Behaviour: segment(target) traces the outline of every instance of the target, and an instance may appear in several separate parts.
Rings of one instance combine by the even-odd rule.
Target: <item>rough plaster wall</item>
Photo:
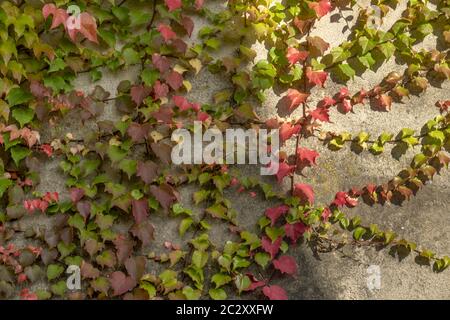
[[[449,271],[438,274],[432,273],[428,266],[420,266],[409,257],[400,262],[385,251],[377,251],[372,248],[347,248],[346,257],[337,252],[322,254],[315,258],[307,247],[301,246],[293,250],[299,264],[299,275],[293,278],[286,277],[273,280],[286,287],[290,298],[323,299],[360,299],[433,298],[450,299],[450,278]],[[363,204],[348,213],[361,215],[366,223],[378,223],[382,229],[393,229],[402,236],[441,254],[450,254],[450,174],[444,171],[434,182],[421,190],[417,196],[399,206],[391,205],[369,207]],[[318,203],[329,203],[336,191],[345,190],[353,186],[363,186],[369,182],[379,183],[387,181],[408,164],[411,159],[411,151],[397,160],[392,157],[389,150],[376,158],[367,152],[357,155],[350,151],[348,147],[338,152],[331,152],[317,140],[302,141],[303,146],[316,149],[320,154],[317,167],[306,170],[306,178],[297,178],[314,186]],[[344,116],[336,111],[331,112],[332,122],[324,127],[337,132],[346,131],[356,134],[362,130],[368,131],[374,137],[384,131],[396,132],[403,127],[417,128],[439,113],[433,103],[439,99],[448,99],[450,86],[447,81],[443,88],[429,88],[421,97],[412,97],[403,104],[393,103],[392,112],[384,113],[374,111],[367,105],[355,107],[355,113]],[[260,193],[255,198],[229,191],[228,195],[239,212],[238,221],[247,228],[254,229],[257,220],[271,204],[263,200]],[[334,46],[345,40],[350,34],[347,25],[351,26],[357,16],[354,11],[346,11],[342,13],[349,19],[336,21],[335,13],[322,19],[313,30],[312,35],[319,35]],[[204,68],[197,76],[189,78],[193,87],[188,97],[192,100],[211,104],[213,93],[231,86],[222,75],[212,75]],[[178,235],[179,219],[169,218],[160,212],[149,216],[155,226],[155,241],[150,250],[162,253],[164,241],[168,240],[186,245],[185,240],[190,238],[192,231],[188,232],[183,240]],[[139,67],[132,67],[127,70],[113,74],[105,72],[102,80],[93,85],[86,74],[80,75],[74,84],[77,89],[89,92],[98,84],[115,96],[118,83],[123,79],[136,80],[139,73]],[[363,88],[369,89],[378,83],[391,71],[402,71],[406,66],[398,65],[394,57],[375,72],[369,71],[347,84],[351,93]],[[41,179],[38,191],[57,191],[67,196],[62,175],[58,167],[59,158],[45,163],[39,168]],[[90,130],[97,130],[95,121],[83,125],[75,116],[44,134],[45,137],[60,137],[70,132],[78,139]],[[263,120],[277,115],[276,106],[282,95],[268,90],[266,102],[256,110]],[[366,288],[367,266],[373,264],[381,267],[381,290],[371,292]],[[220,247],[229,239],[233,238],[222,224],[213,222],[213,229],[210,235],[214,244]],[[325,96],[336,92],[343,86],[328,80],[325,89],[316,89],[311,97],[313,104]],[[191,201],[191,194],[196,190],[192,185],[181,189],[182,202],[199,214],[203,208],[196,208]],[[119,116],[112,101],[106,103],[104,113],[99,120],[117,120]],[[387,29],[397,20],[406,4],[404,0],[396,10],[387,16],[382,28]],[[259,175],[259,169],[255,166],[239,166],[238,170],[244,175]],[[258,51],[258,58],[265,59],[268,51],[263,44],[257,43],[252,46]],[[37,223],[45,225],[51,221],[28,217],[23,223],[28,224]],[[206,3],[214,11],[220,10],[221,1],[211,0]],[[288,191],[288,185],[278,186],[272,178],[264,178],[276,187]],[[432,37],[421,46],[428,48],[435,46]],[[194,33],[206,22],[197,18]],[[218,55],[225,56],[231,53],[230,48],[225,48]],[[159,265],[150,262],[149,270],[156,271]],[[46,287],[45,283],[38,283],[31,289]],[[291,151],[295,148],[291,142],[286,148]],[[366,5],[368,1],[361,1],[361,5]],[[330,28],[331,18],[334,22]]]

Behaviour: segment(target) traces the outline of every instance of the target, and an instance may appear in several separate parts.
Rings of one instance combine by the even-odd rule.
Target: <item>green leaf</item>
[[[193,219],[189,217],[182,220],[179,226],[179,232],[180,236],[183,236],[192,224],[193,223]]]
[[[0,198],[2,197],[4,193],[8,188],[14,184],[12,181],[12,180],[5,178],[1,177],[3,178],[0,178]]]
[[[129,65],[136,64],[140,62],[140,57],[139,53],[132,48],[126,48],[122,53],[122,55],[124,59],[126,64]]]
[[[57,283],[52,285],[51,288],[51,290],[53,294],[61,296],[61,297],[64,296],[66,291],[67,287],[66,281],[62,280]]]
[[[141,76],[142,81],[148,86],[153,86],[156,81],[160,76],[160,74],[158,70],[152,69],[146,69],[142,71]]]
[[[9,92],[6,98],[10,107],[12,107],[16,105],[24,104],[30,101],[33,97],[29,92],[24,90],[21,88],[12,88]]]
[[[366,233],[366,229],[362,227],[358,227],[354,230],[353,235],[353,236],[355,240],[360,240],[365,233]]]
[[[2,116],[6,122],[7,120],[8,122],[10,112],[10,108],[8,104],[2,99],[0,99],[0,116]]]
[[[186,297],[189,300],[196,300],[200,299],[201,295],[202,294],[200,290],[196,290],[189,286],[185,286],[182,291],[182,292]]]
[[[385,42],[387,43],[380,44],[378,47],[378,48],[384,56],[387,60],[388,59],[393,56],[396,50],[396,47],[390,42]]]
[[[229,275],[222,273],[215,273],[211,278],[211,282],[214,283],[216,288],[218,288],[232,281],[232,279]]]
[[[223,289],[219,288],[215,288],[217,289],[210,289],[209,292],[210,297],[215,300],[224,300],[227,298],[227,294],[226,293]]]
[[[16,166],[19,166],[20,161],[30,155],[33,152],[29,149],[21,146],[15,146],[11,148],[11,156]]]
[[[339,64],[338,67],[339,71],[349,79],[352,79],[355,75],[356,74],[354,69],[348,64],[346,63],[341,63],[343,64]]]
[[[193,265],[200,269],[204,267],[206,264],[208,260],[209,254],[206,252],[198,250],[195,250],[192,255],[192,261]]]
[[[62,265],[56,264],[49,264],[47,268],[47,278],[49,281],[53,280],[57,278],[64,272],[64,268]]]
[[[19,122],[21,128],[26,124],[30,122],[31,122],[34,117],[35,113],[33,109],[26,107],[17,107],[13,109],[12,113],[12,117]]]
[[[131,176],[135,174],[137,169],[137,162],[136,160],[124,159],[119,163],[118,167],[127,174],[129,179],[131,179]]]
[[[271,256],[267,253],[263,252],[259,252],[255,254],[255,259],[256,263],[260,265],[261,267],[265,268],[271,260]]]

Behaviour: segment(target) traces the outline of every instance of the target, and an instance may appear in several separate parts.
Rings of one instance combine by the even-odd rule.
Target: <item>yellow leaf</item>
[[[189,64],[193,67],[196,72],[196,76],[199,73],[202,68],[202,64],[200,60],[198,59],[191,59],[189,62]]]

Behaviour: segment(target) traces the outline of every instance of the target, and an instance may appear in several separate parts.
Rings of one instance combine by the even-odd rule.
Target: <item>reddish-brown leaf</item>
[[[174,90],[176,91],[177,90],[182,86],[183,82],[183,78],[181,74],[175,71],[170,71],[165,78],[166,83]]]
[[[118,296],[123,294],[131,290],[135,287],[136,283],[130,276],[126,276],[123,272],[119,271],[114,271],[111,275],[109,279],[112,287],[114,291],[113,294],[114,296]]]
[[[292,243],[295,244],[297,241],[304,233],[308,228],[306,225],[301,222],[296,222],[298,223],[290,224],[288,223],[284,225],[285,233],[288,238],[290,238]]]
[[[306,184],[299,183],[294,185],[293,195],[297,197],[304,203],[308,202],[311,206],[314,202],[314,194],[313,189],[310,185]]]
[[[151,161],[149,160],[145,162],[139,161],[137,165],[137,173],[136,175],[142,179],[146,184],[150,184],[154,181],[158,174],[158,165]]]
[[[316,165],[316,158],[320,155],[315,151],[307,148],[303,148],[299,147],[297,150],[297,167],[301,170],[306,167],[311,167],[312,165]]]
[[[289,207],[285,205],[281,205],[279,206],[266,209],[265,214],[271,221],[271,224],[273,227],[278,219],[279,218],[289,211]]]
[[[279,286],[275,285],[271,285],[273,286],[266,286],[263,288],[263,292],[265,296],[269,298],[271,300],[287,300],[288,298],[286,293],[284,289]]]
[[[309,54],[307,51],[299,51],[298,49],[290,47],[287,51],[286,57],[291,65],[293,65],[297,63],[299,61],[305,61],[307,58]]]
[[[274,267],[282,273],[285,273],[291,275],[295,275],[297,272],[297,268],[298,270],[297,264],[294,258],[290,256],[284,255],[275,260],[273,260],[273,263]]]
[[[182,7],[182,1],[180,0],[164,0],[166,5],[168,8],[170,12],[178,9]]]
[[[310,83],[319,86],[323,87],[328,75],[328,73],[324,71],[314,71],[310,68],[312,67],[308,67],[306,73],[306,75]]]
[[[262,237],[261,242],[262,247],[266,252],[270,254],[272,259],[274,258],[279,251],[282,241],[282,237],[277,238],[273,243],[271,240],[271,239],[265,236]]]
[[[166,43],[169,42],[169,41],[177,38],[176,34],[172,29],[171,27],[162,23],[160,23],[158,27],[158,30]]]

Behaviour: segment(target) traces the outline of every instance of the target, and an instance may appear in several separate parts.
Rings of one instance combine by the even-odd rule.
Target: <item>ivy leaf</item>
[[[9,92],[6,98],[10,107],[21,104],[24,104],[30,101],[33,97],[30,92],[26,91],[21,88],[12,88]]]
[[[169,26],[162,23],[161,22],[158,26],[158,30],[166,43],[167,43],[171,40],[173,40],[177,38],[177,36],[175,32],[173,32],[172,28]]]
[[[126,276],[123,272],[119,271],[116,271],[111,274],[110,279],[111,286],[114,291],[112,296],[118,296],[123,294],[129,291],[135,287],[136,283],[130,276]]]
[[[137,257],[131,257],[126,260],[124,264],[126,269],[128,273],[134,281],[139,281],[142,277],[144,274],[146,270],[146,258],[143,256],[139,256]]]
[[[137,173],[136,175],[141,178],[144,183],[149,184],[153,182],[156,178],[158,175],[158,165],[153,162],[149,160],[145,162],[139,161],[137,165]]]
[[[293,195],[297,197],[303,202],[308,202],[309,204],[313,204],[314,202],[314,193],[312,187],[310,186],[311,185],[298,183],[294,185]]]
[[[339,64],[338,67],[339,71],[349,79],[351,79],[355,76],[356,72],[355,71],[350,65],[346,63],[341,63],[343,64]]]
[[[152,185],[150,188],[150,191],[152,194],[158,201],[161,205],[163,209],[167,212],[171,205],[176,201],[177,201],[178,195],[172,187],[167,184],[163,184],[159,186]]]
[[[170,12],[171,12],[178,9],[182,7],[182,1],[180,0],[164,0],[167,7],[168,7],[169,11]]]
[[[306,167],[311,167],[312,165],[316,165],[316,159],[319,155],[316,151],[306,148],[300,148],[302,147],[298,148],[296,153],[297,155],[297,167],[301,170]]]
[[[137,200],[133,199],[132,202],[132,213],[135,220],[136,224],[139,224],[147,218],[149,210],[148,204],[148,200],[144,198],[143,199]]]
[[[273,286],[266,286],[263,288],[263,292],[265,296],[269,298],[271,300],[287,300],[288,298],[286,293],[284,289],[279,286],[275,285],[271,285]]]
[[[209,293],[210,297],[214,300],[225,300],[227,297],[226,291],[221,288],[215,288],[211,289],[210,288]]]
[[[301,128],[301,126],[297,124],[294,125],[289,122],[285,122],[280,126],[279,130],[280,142],[283,143],[293,136],[293,135],[298,134]]]
[[[307,77],[310,83],[319,86],[323,87],[328,75],[328,73],[324,71],[311,71],[313,70],[309,67],[307,67],[306,74]]]
[[[268,237],[264,236],[263,237],[261,241],[262,248],[268,253],[270,254],[272,259],[274,258],[279,251],[282,241],[282,237],[278,237],[273,243]]]
[[[136,64],[140,62],[140,57],[139,53],[132,48],[126,48],[122,53],[122,55],[124,59],[126,64],[129,65]]]
[[[177,90],[183,85],[183,78],[181,74],[175,71],[171,71],[165,78],[165,79],[167,83],[172,89],[176,91]]]
[[[274,226],[276,222],[278,219],[289,211],[289,207],[285,205],[281,205],[279,206],[266,209],[265,214],[271,221],[271,226]]]
[[[310,112],[311,117],[314,119],[324,122],[330,122],[329,114],[329,110],[328,108],[324,108],[320,107],[322,108],[317,108]]]
[[[306,232],[308,228],[305,224],[301,222],[296,222],[298,223],[291,224],[287,223],[284,227],[286,236],[291,239],[291,243],[295,244],[300,237]]]
[[[138,238],[142,243],[143,246],[146,246],[150,244],[154,239],[154,227],[152,223],[148,220],[145,220],[138,224],[135,224],[130,230],[134,237]]]
[[[280,185],[285,177],[290,175],[294,172],[295,168],[295,165],[290,165],[284,162],[280,162],[278,165],[278,170],[276,174],[277,180]]]
[[[287,108],[289,112],[291,112],[295,110],[300,104],[305,103],[310,94],[304,93],[303,93],[295,89],[288,89],[287,94],[287,95],[280,100],[281,105],[286,108]]]
[[[47,268],[47,279],[50,281],[55,279],[59,277],[64,271],[64,267],[58,264],[49,264]]]
[[[305,61],[307,58],[309,54],[307,51],[299,51],[298,49],[290,47],[287,52],[286,57],[290,64],[293,65],[297,63],[299,61]]]
[[[291,275],[295,275],[297,272],[297,268],[298,270],[297,264],[294,258],[290,256],[284,255],[273,261],[274,268],[278,270],[282,273],[285,273]]]
[[[20,161],[30,155],[33,152],[29,149],[21,146],[15,146],[11,148],[11,156],[16,166],[19,166]]]
[[[324,16],[330,12],[331,10],[331,4],[329,0],[321,0],[318,2],[310,2],[308,5],[309,7],[315,11],[317,16],[320,18]]]

